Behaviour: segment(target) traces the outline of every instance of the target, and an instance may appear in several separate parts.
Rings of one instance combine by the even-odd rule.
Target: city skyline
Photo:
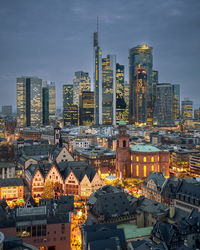
[[[16,111],[16,78],[22,75],[36,76],[42,79],[56,82],[57,98],[57,106],[62,106],[62,84],[72,84],[74,72],[82,70],[89,73],[93,83],[93,63],[92,36],[96,28],[96,16],[99,16],[99,43],[105,57],[108,54],[116,54],[118,62],[125,66],[125,79],[128,80],[128,49],[143,43],[153,47],[154,64],[153,69],[159,71],[159,83],[163,82],[175,84],[180,84],[181,94],[181,100],[187,97],[194,101],[195,107],[199,105],[197,88],[199,79],[198,63],[200,35],[198,31],[200,2],[194,0],[192,5],[185,1],[167,1],[147,1],[127,1],[122,4],[119,0],[114,7],[113,1],[107,2],[87,1],[83,2],[59,1],[55,3],[50,0],[48,6],[44,3],[20,0],[11,4],[6,1],[1,1],[0,30],[0,52],[2,60],[0,65],[1,105],[12,104]]]

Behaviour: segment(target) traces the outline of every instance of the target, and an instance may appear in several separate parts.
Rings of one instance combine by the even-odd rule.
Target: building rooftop
[[[127,223],[125,224],[121,224],[116,227],[119,228],[124,229],[125,236],[126,240],[131,239],[137,238],[139,237],[143,237],[147,236],[147,237],[151,235],[151,230],[152,232],[153,227],[149,227],[139,228],[135,225],[131,223]]]
[[[6,179],[0,179],[0,187],[16,186],[23,186],[24,184],[23,179],[21,178],[10,178]]]
[[[154,146],[145,144],[138,144],[130,147],[131,151],[138,152],[148,152],[146,153],[151,152],[149,153],[154,152],[160,152],[161,150]]]
[[[115,151],[108,148],[107,148],[100,146],[90,146],[87,148],[79,148],[75,149],[75,153],[76,152],[81,155],[88,156],[86,157],[92,158],[94,157],[95,158],[99,156],[110,156],[115,157],[116,153]]]

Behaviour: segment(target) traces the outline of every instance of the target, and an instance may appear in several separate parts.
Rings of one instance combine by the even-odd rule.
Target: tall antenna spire
[[[99,27],[98,16],[97,17],[97,32],[98,34]]]

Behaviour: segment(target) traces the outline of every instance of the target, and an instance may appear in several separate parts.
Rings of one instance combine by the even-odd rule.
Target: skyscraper
[[[186,98],[182,101],[181,105],[181,109],[182,119],[187,120],[192,120],[194,116],[193,107],[193,101],[192,101],[187,98]]]
[[[107,58],[103,58],[102,61],[102,124],[111,125],[115,125],[116,121],[116,56],[114,55],[108,55]]]
[[[173,89],[171,84],[169,83],[158,83],[156,89],[156,97],[154,115],[154,124],[156,125],[165,126],[172,125],[173,123],[172,115],[173,105]]]
[[[69,105],[73,105],[73,85],[67,84],[69,85],[63,85],[63,110],[64,108],[64,107]]]
[[[137,123],[136,116],[136,115],[138,111],[136,111],[137,107],[136,98],[135,100],[134,96],[136,92],[137,84],[137,70],[139,69],[144,70],[146,71],[147,85],[146,92],[147,90],[147,110],[143,112],[147,112],[147,115],[144,116],[148,118],[146,120],[144,123],[152,124],[153,115],[152,104],[152,47],[146,46],[148,45],[142,44],[144,45],[139,45],[129,50],[129,84],[130,88],[129,107],[129,117],[130,123]]]
[[[94,32],[93,43],[93,49],[94,57],[93,55],[94,65],[94,71],[93,69],[94,74],[93,79],[94,77],[94,84],[93,88],[94,92],[95,108],[95,124],[102,124],[102,52],[99,46],[98,41],[98,22],[97,25],[97,32]]]
[[[172,84],[173,90],[173,119],[174,121],[180,119],[180,85],[178,84],[174,84],[173,86]]]
[[[133,96],[135,101],[134,110],[135,124],[137,125],[142,124],[146,124],[147,120],[147,74],[145,69],[140,69],[139,65],[138,68],[136,72],[135,81],[136,87],[133,92]]]
[[[152,73],[152,105],[153,115],[154,113],[155,106],[156,96],[156,87],[158,83],[158,71],[153,70]]]
[[[125,113],[127,105],[126,106],[125,97],[125,93],[124,70],[124,65],[121,65],[117,63],[116,66],[116,122],[118,125],[120,121],[123,120],[125,121],[126,120]]]
[[[35,126],[40,126],[42,122],[42,80],[36,77],[19,77],[21,78],[17,78],[17,123],[18,127]]]
[[[81,71],[77,71],[79,72],[75,72],[74,78],[73,81],[73,104],[79,106],[79,94],[83,92],[84,91],[90,91],[91,89],[91,80],[89,76],[89,73]]]
[[[49,116],[52,117],[50,116],[55,116],[56,108],[56,87],[55,82],[49,82],[51,83],[47,85],[47,86],[49,90]]]
[[[43,125],[47,125],[49,122],[49,91],[48,87],[43,87],[42,90],[42,109]]]
[[[94,92],[87,91],[83,91],[85,92],[80,93],[79,98],[79,115],[80,125],[89,126],[94,125]]]

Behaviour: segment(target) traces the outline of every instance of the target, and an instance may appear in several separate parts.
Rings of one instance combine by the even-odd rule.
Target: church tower
[[[130,169],[130,157],[129,140],[129,136],[127,133],[126,128],[126,124],[124,121],[120,121],[119,126],[119,132],[117,136],[116,137],[117,141],[116,158],[116,169],[117,177],[122,178],[128,177],[130,174],[129,175]]]
[[[59,127],[55,127],[54,130],[54,145],[60,145],[61,139],[61,128]]]

